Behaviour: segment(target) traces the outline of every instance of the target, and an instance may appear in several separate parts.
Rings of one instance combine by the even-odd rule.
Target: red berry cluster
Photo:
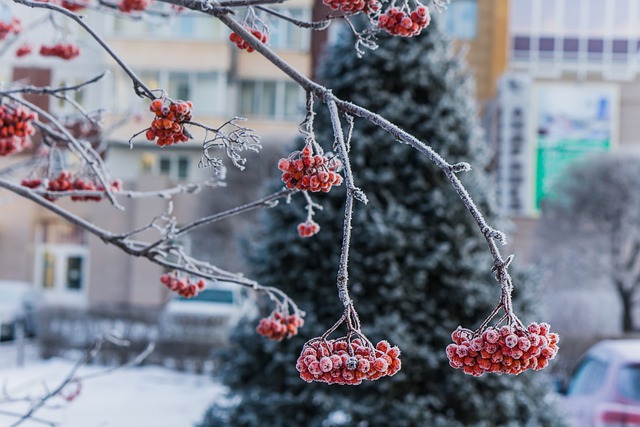
[[[22,29],[21,22],[18,18],[14,18],[9,22],[0,21],[0,40],[4,40],[11,34],[18,34]]]
[[[383,14],[378,17],[378,27],[393,35],[398,35],[408,37],[419,35],[422,30],[430,24],[430,15],[427,6],[418,6],[414,11],[407,13],[395,7],[390,8]]]
[[[192,282],[190,277],[186,276],[180,278],[177,271],[173,271],[162,275],[160,281],[170,290],[177,293],[181,296],[187,298],[195,297],[199,292],[205,289],[206,283],[204,279],[200,279],[196,282]]]
[[[60,2],[60,6],[70,11],[75,12],[81,11],[87,7],[89,2],[88,0],[63,0],[61,1]]]
[[[339,9],[348,14],[354,14],[359,12],[363,12],[367,14],[371,14],[375,13],[380,10],[381,6],[380,2],[377,0],[323,0],[323,3],[335,11]]]
[[[261,319],[256,329],[257,333],[269,339],[276,341],[281,341],[284,337],[288,338],[297,335],[299,327],[303,326],[304,320],[298,314],[286,315],[279,311],[274,311],[270,316]]]
[[[119,10],[125,13],[129,13],[133,11],[144,11],[152,4],[153,0],[122,0],[119,5]]]
[[[516,375],[529,369],[538,370],[542,369],[557,355],[559,336],[555,333],[550,333],[549,325],[545,323],[531,323],[526,331],[512,328],[505,325],[499,329],[489,328],[477,337],[473,337],[473,333],[460,328],[452,333],[453,344],[447,345],[446,352],[451,366],[458,369],[462,369],[464,373],[476,376],[480,376],[487,372],[512,374]]]
[[[28,136],[35,134],[35,130],[32,123],[37,119],[36,113],[20,105],[13,107],[5,105],[0,105],[0,156],[4,156],[20,152],[29,146]]]
[[[351,385],[358,385],[364,380],[376,380],[384,376],[392,376],[401,369],[400,352],[397,346],[391,347],[387,341],[380,341],[374,349],[368,345],[363,344],[360,339],[355,339],[349,343],[345,338],[336,340],[318,340],[305,345],[300,356],[297,361],[296,368],[300,373],[301,378],[308,382],[316,381],[330,384]]]
[[[63,171],[54,179],[49,181],[47,185],[47,191],[54,192],[63,192],[76,190],[97,191],[104,191],[104,186],[78,178],[74,180],[70,171]],[[76,201],[98,201],[102,200],[103,195],[78,195],[76,196],[71,196],[71,200]],[[37,179],[26,179],[21,181],[21,185],[31,188],[36,188],[41,184],[41,180]],[[110,186],[110,190],[116,192],[122,190],[122,185],[120,180],[114,180]],[[49,201],[54,201],[58,198],[48,195],[44,197]]]
[[[304,238],[313,236],[319,232],[320,228],[319,224],[309,219],[304,222],[297,225],[297,229],[299,236]]]
[[[329,192],[332,186],[336,186],[342,184],[342,176],[336,172],[341,166],[340,161],[335,158],[330,159],[322,155],[313,155],[312,150],[310,146],[305,146],[302,152],[298,151],[293,152],[288,158],[279,160],[278,164],[278,168],[283,172],[282,179],[287,188],[291,189],[295,188],[300,190],[316,192],[320,191]]]
[[[186,142],[189,138],[184,132],[183,123],[191,120],[193,104],[189,101],[173,101],[169,100],[169,104],[165,105],[166,98],[162,98],[153,100],[149,109],[155,113],[155,117],[152,122],[151,126],[146,132],[146,137],[150,142],[157,138],[157,145],[162,146],[168,146],[180,142]]]
[[[242,50],[246,50],[249,52],[253,52],[255,49],[248,44],[241,36],[234,32],[232,32],[229,37],[229,40],[236,44],[237,47]],[[258,40],[264,44],[268,42],[269,38],[267,33],[261,31],[255,28],[248,27],[244,27],[254,35]]]
[[[41,56],[53,56],[58,57],[65,60],[70,60],[76,58],[80,53],[80,49],[75,45],[71,43],[57,43],[57,44],[49,46],[44,45],[40,47],[40,51],[39,52]]]
[[[31,54],[33,51],[32,47],[28,44],[22,44],[16,51],[16,56],[18,57],[22,57]]]
[[[35,188],[39,187],[42,183],[41,179],[34,178],[36,179],[24,179],[21,181],[21,185],[30,188]]]
[[[104,191],[104,187],[101,185],[90,181],[86,181],[78,178],[73,183],[73,190],[100,191]],[[81,196],[71,196],[71,201],[100,201],[103,196],[101,195],[87,195]],[[110,188],[111,192],[118,192],[122,190],[122,183],[120,180],[116,180],[111,183]]]

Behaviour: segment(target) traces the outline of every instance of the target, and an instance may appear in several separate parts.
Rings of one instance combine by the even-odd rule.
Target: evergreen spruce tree
[[[303,382],[294,366],[305,340],[319,336],[337,321],[343,310],[336,291],[336,276],[342,233],[344,188],[333,189],[326,197],[313,196],[325,208],[313,217],[322,227],[318,235],[304,240],[297,235],[295,225],[306,218],[304,198],[299,195],[291,202],[265,212],[259,242],[251,251],[250,261],[254,275],[262,284],[275,285],[287,292],[307,314],[300,336],[276,344],[255,334],[255,321],[238,326],[220,372],[235,401],[214,403],[200,426],[432,426],[558,426],[564,424],[548,400],[549,389],[544,372],[525,373],[516,377],[492,375],[475,378],[449,367],[444,350],[455,327],[477,328],[499,301],[500,287],[489,272],[492,263],[483,238],[468,211],[444,175],[430,160],[367,122],[356,120],[350,152],[356,185],[365,191],[371,203],[355,205],[349,273],[351,294],[365,333],[374,343],[385,338],[402,349],[402,369],[398,374],[354,387]],[[352,38],[345,34],[329,50],[323,72],[324,83],[338,96],[369,108],[425,141],[451,162],[469,161],[475,169],[461,178],[491,225],[495,216],[490,202],[491,186],[482,168],[486,165],[468,73],[447,39],[433,24],[419,38],[380,37],[380,48],[357,59]],[[315,126],[318,142],[330,147],[334,139],[327,116],[319,113]],[[516,282],[515,305],[524,322],[536,321],[524,302],[525,283]]]

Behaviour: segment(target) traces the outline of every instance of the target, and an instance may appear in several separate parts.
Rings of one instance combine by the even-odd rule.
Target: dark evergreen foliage
[[[355,205],[350,267],[350,290],[366,334],[374,343],[384,338],[401,348],[403,368],[396,376],[355,387],[304,383],[294,368],[303,343],[327,330],[342,314],[335,283],[342,232],[344,188],[333,189],[330,195],[313,197],[325,207],[314,217],[323,229],[311,239],[298,238],[295,228],[305,217],[303,197],[295,197],[291,204],[282,204],[264,214],[259,242],[250,252],[251,273],[262,283],[281,287],[308,313],[299,337],[280,343],[272,343],[254,334],[255,320],[237,327],[220,373],[235,400],[214,403],[200,426],[453,426],[563,426],[548,397],[549,388],[543,372],[527,373],[517,377],[497,376],[471,377],[449,367],[444,349],[457,325],[476,329],[498,302],[501,289],[490,273],[492,262],[477,226],[444,175],[429,159],[363,120],[357,120],[350,148],[356,184],[365,191],[371,203]],[[490,201],[491,183],[483,171],[486,159],[477,122],[469,75],[446,39],[434,24],[422,35],[412,39],[380,37],[380,48],[356,59],[353,38],[345,33],[329,50],[323,71],[324,82],[338,96],[369,108],[430,144],[450,162],[469,161],[474,169],[461,178],[492,226],[495,218]],[[315,125],[318,141],[330,149],[333,139],[327,116],[319,112]],[[517,280],[515,299],[523,322],[534,321],[528,304],[522,304],[525,284]]]

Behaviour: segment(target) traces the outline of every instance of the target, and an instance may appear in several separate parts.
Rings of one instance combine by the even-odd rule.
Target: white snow
[[[201,420],[206,409],[215,400],[223,399],[225,388],[207,375],[189,374],[151,366],[121,368],[108,374],[83,380],[80,394],[70,403],[58,396],[49,400],[46,406],[33,415],[38,418],[49,421],[61,427],[173,427],[192,426]],[[44,384],[51,390],[58,386],[74,366],[74,362],[60,359],[53,359],[48,361],[38,361],[21,368],[10,368],[0,367],[0,383],[9,397],[40,396],[45,392]],[[24,402],[6,402],[7,396],[0,396],[0,426],[9,426],[19,418],[2,415],[7,412],[25,413],[30,405]],[[104,372],[107,367],[85,366],[78,371],[78,377]],[[41,422],[29,421],[20,425],[25,427],[49,425]],[[77,387],[70,383],[63,392],[70,394]]]

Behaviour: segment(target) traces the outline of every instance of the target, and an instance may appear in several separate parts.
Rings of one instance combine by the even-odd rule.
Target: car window
[[[576,370],[569,385],[567,392],[567,395],[587,395],[596,392],[604,383],[608,365],[606,361],[594,357],[588,356],[580,364]]]
[[[626,398],[634,400],[640,401],[640,364],[633,364],[622,367],[618,375],[617,382],[617,387],[620,394]]]

